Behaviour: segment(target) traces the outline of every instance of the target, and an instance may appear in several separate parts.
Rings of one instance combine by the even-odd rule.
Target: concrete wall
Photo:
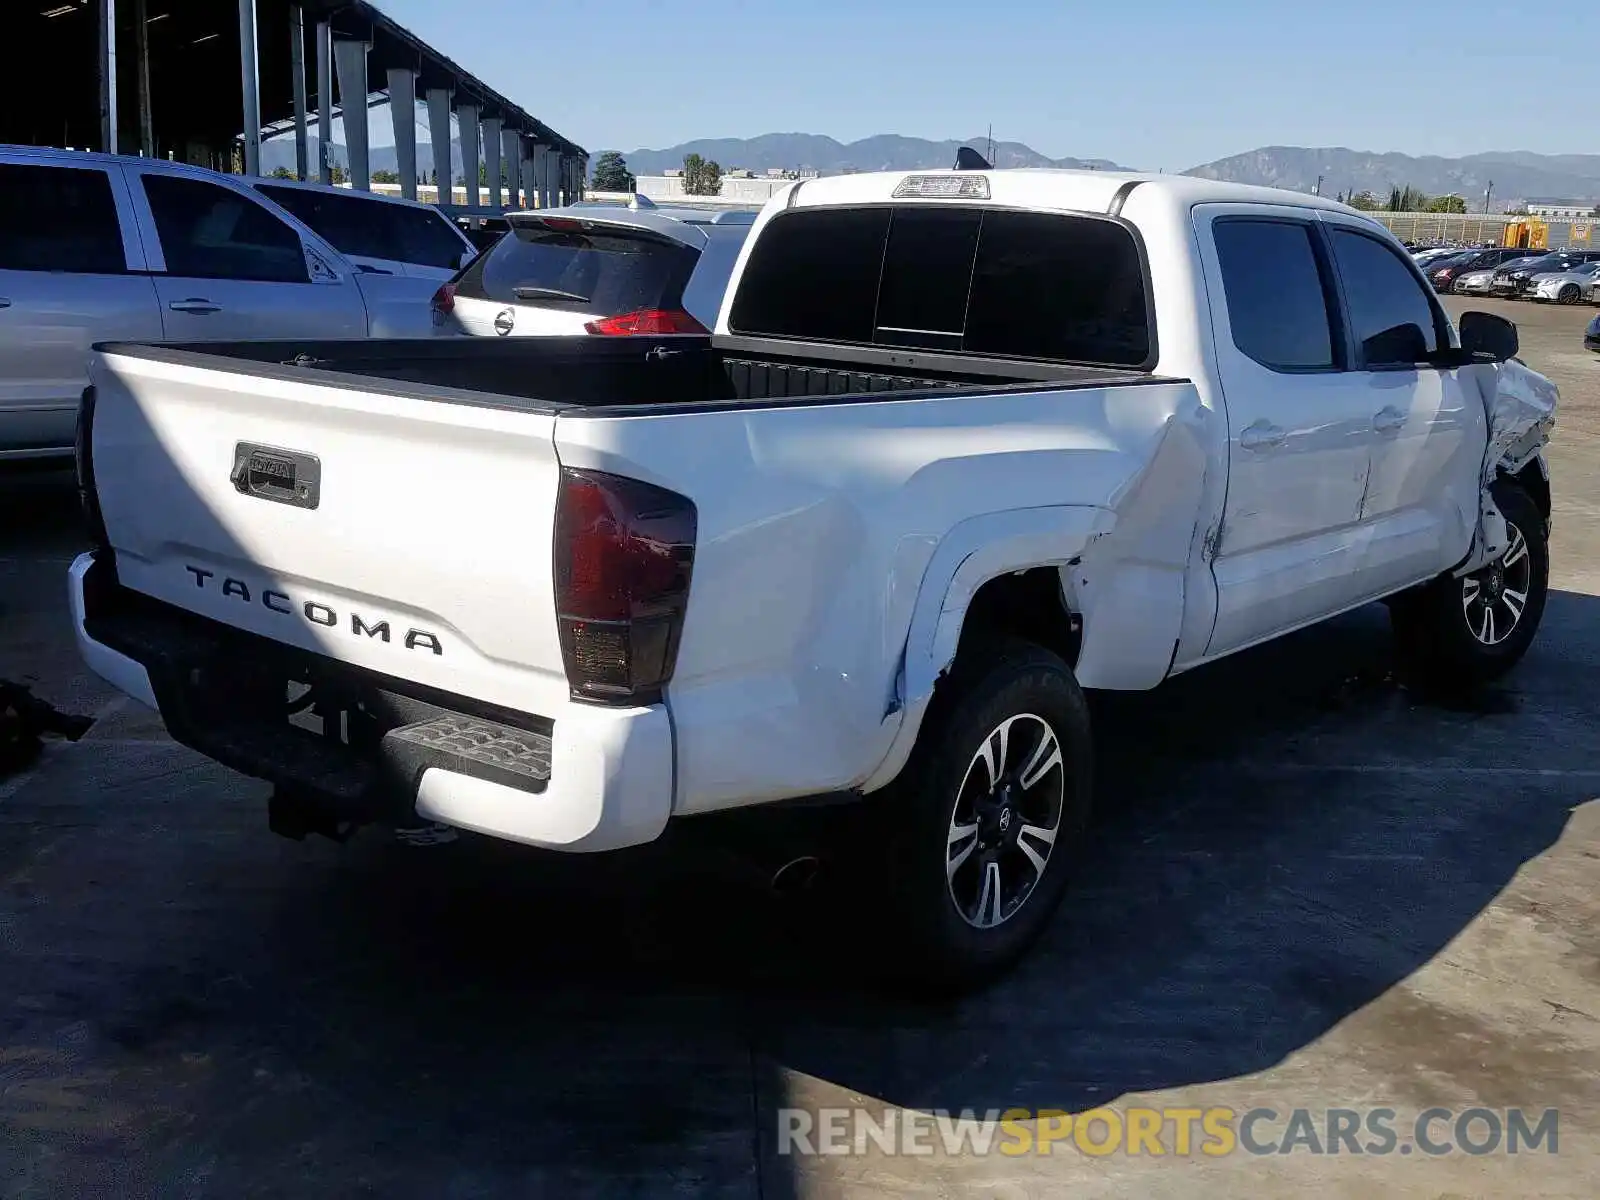
[[[723,177],[719,199],[755,205],[764,204],[776,192],[787,186],[789,181],[781,179],[758,178],[752,179]],[[657,201],[681,201],[687,199],[705,199],[701,197],[690,197],[683,189],[683,178],[676,176],[640,176],[635,180],[638,193]]]

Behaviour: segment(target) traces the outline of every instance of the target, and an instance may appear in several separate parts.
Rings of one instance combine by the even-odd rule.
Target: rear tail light
[[[585,327],[589,334],[621,336],[673,334],[705,334],[710,331],[686,311],[679,310],[644,309],[589,322]]]
[[[446,282],[439,287],[433,295],[430,302],[430,308],[433,313],[443,317],[453,313],[456,290],[455,284],[451,282]]]
[[[563,469],[556,508],[555,591],[564,667],[573,697],[615,703],[654,703],[672,675],[688,599],[697,531],[697,510],[688,498],[643,482],[598,472]]]
[[[97,549],[109,550],[110,542],[100,507],[94,478],[92,432],[96,395],[96,389],[92,385],[85,388],[81,396],[75,428],[74,454],[78,495],[82,511],[93,546]]]

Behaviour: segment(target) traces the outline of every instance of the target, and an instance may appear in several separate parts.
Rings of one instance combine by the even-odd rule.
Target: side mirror
[[[1470,311],[1462,314],[1459,323],[1459,336],[1463,354],[1475,361],[1503,362],[1515,357],[1519,350],[1519,339],[1516,324],[1496,314],[1479,311]]]
[[[1426,361],[1428,357],[1426,336],[1417,324],[1403,323],[1375,334],[1362,341],[1363,358],[1367,367],[1381,367],[1415,365]]]

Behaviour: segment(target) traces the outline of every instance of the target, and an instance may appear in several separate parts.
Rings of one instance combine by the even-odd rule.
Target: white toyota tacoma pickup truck
[[[1554,416],[1555,388],[1515,360],[1516,327],[1487,313],[1451,322],[1399,242],[1360,214],[1320,198],[1186,178],[1043,171],[943,171],[804,180],[772,200],[754,225],[712,336],[98,346],[80,421],[79,474],[96,548],[71,566],[70,597],[82,653],[93,670],[160,712],[176,739],[275,786],[270,824],[291,836],[420,817],[543,848],[593,852],[648,842],[695,815],[804,798],[853,798],[883,814],[878,871],[905,963],[934,978],[975,982],[1008,963],[1038,932],[1065,888],[1090,801],[1092,740],[1084,689],[1138,689],[1371,601],[1389,600],[1400,647],[1423,677],[1468,684],[1504,673],[1528,649],[1545,607],[1550,490],[1541,452]]]

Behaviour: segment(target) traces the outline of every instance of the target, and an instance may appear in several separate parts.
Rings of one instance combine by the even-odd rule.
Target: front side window
[[[1354,342],[1359,349],[1362,364],[1369,368],[1424,364],[1440,345],[1437,313],[1420,283],[1392,249],[1377,239],[1337,227],[1330,231],[1333,249],[1348,308]]]
[[[26,271],[105,274],[126,272],[127,262],[110,181],[104,169],[15,164],[0,164],[0,269]]]
[[[201,180],[147,173],[141,180],[152,211],[168,274],[193,277],[278,282],[310,282],[302,241],[296,231],[258,203],[233,190]]]
[[[1336,366],[1336,340],[1328,293],[1316,250],[1314,229],[1302,222],[1228,218],[1216,221],[1213,228],[1233,342],[1240,351],[1259,364],[1277,371],[1331,370]]]
[[[977,207],[901,205],[789,211],[770,219],[750,254],[730,311],[730,327],[741,334],[937,350],[986,356],[1143,367],[1154,357],[1144,269],[1137,243],[1125,225],[1103,218]]]

